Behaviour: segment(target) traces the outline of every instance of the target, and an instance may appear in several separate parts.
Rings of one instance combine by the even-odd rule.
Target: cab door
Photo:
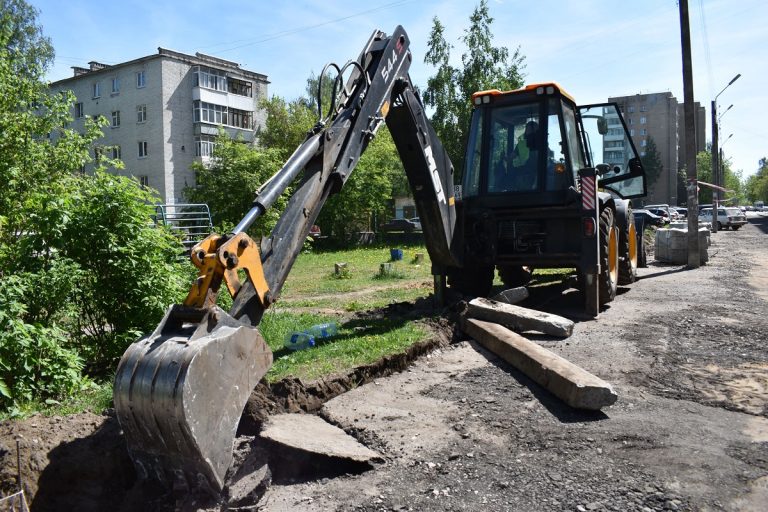
[[[579,118],[588,165],[597,169],[600,176],[598,185],[624,199],[643,197],[647,194],[645,174],[641,161],[616,103],[606,103],[581,106],[579,108]]]

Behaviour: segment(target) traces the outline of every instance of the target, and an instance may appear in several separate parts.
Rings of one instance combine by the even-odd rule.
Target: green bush
[[[61,398],[79,389],[84,383],[81,373],[83,365],[81,359],[75,350],[67,348],[68,338],[61,329],[27,322],[28,309],[25,303],[26,298],[34,295],[36,276],[32,274],[6,276],[0,289],[0,406],[4,407],[14,402],[31,400],[35,398]]]
[[[182,301],[190,283],[193,269],[190,263],[177,259],[183,248],[179,240],[163,227],[156,227],[150,222],[155,198],[133,179],[97,172],[94,176],[78,178],[79,185],[74,191],[67,223],[62,234],[61,253],[85,269],[73,295],[78,309],[76,336],[83,340],[82,352],[91,365],[113,365],[130,343],[134,341],[142,334],[153,330],[170,304]]]

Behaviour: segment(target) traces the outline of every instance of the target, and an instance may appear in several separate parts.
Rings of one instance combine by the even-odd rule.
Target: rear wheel
[[[531,281],[533,269],[531,267],[523,266],[506,266],[497,266],[499,277],[506,287],[518,287],[527,285]]]
[[[488,266],[482,265],[480,266],[470,266],[463,268],[453,268],[449,269],[447,279],[448,284],[452,289],[467,295],[479,297],[486,297],[489,293],[492,287],[494,274],[494,267],[491,265]]]
[[[627,225],[621,229],[619,240],[619,254],[620,256],[618,270],[618,283],[623,285],[632,283],[636,281],[639,253],[638,240],[633,218],[632,207],[628,203],[626,217],[627,221]]]
[[[596,301],[594,288],[588,289],[586,277],[583,272],[579,271],[579,288],[584,295],[588,311],[598,312],[600,306],[614,300],[618,283],[619,251],[619,236],[615,221],[614,211],[609,208],[604,208],[600,217],[600,245],[599,249],[600,267],[600,272],[598,276],[599,296],[599,306]]]

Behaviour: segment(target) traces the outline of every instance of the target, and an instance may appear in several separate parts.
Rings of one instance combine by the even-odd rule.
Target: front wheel
[[[736,225],[730,227],[735,231],[736,231],[742,226],[734,226]]]

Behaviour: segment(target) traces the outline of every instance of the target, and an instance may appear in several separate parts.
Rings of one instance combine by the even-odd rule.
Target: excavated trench
[[[403,371],[416,359],[450,342],[454,331],[451,322],[442,319],[425,321],[434,334],[429,339],[415,344],[403,352],[385,357],[373,363],[352,369],[346,373],[307,383],[295,378],[287,378],[272,384],[262,381],[253,392],[242,414],[234,449],[234,462],[228,477],[228,487],[221,501],[187,492],[169,492],[151,483],[138,481],[113,409],[100,416],[89,413],[49,418],[38,416],[21,421],[0,423],[0,495],[9,495],[17,490],[19,475],[32,511],[87,510],[101,511],[106,510],[130,511],[137,510],[228,510],[249,509],[255,505],[271,483],[306,481],[365,471],[370,465],[327,458],[312,457],[256,438],[267,416],[282,413],[316,413],[326,401],[375,379]],[[18,440],[20,465],[16,464]]]

